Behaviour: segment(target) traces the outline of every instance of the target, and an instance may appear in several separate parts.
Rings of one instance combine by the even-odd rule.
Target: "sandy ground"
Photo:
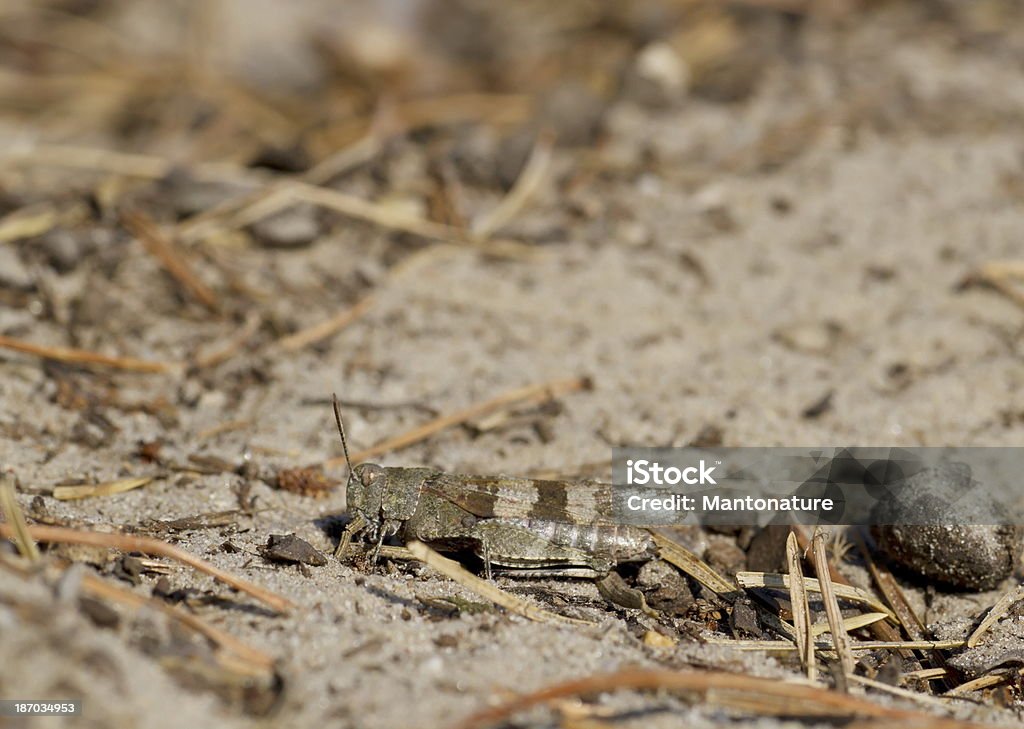
[[[685,636],[675,648],[646,647],[639,638],[657,621],[607,605],[589,582],[499,580],[499,585],[564,612],[599,621],[594,629],[541,625],[494,611],[451,615],[423,598],[475,595],[428,570],[395,564],[368,571],[336,563],[302,569],[268,562],[259,555],[270,534],[296,534],[327,554],[334,550],[345,508],[341,489],[320,500],[272,488],[276,469],[317,463],[341,453],[326,397],[377,404],[345,410],[355,451],[430,419],[529,383],[588,375],[594,389],[559,397],[558,406],[483,433],[457,428],[378,460],[387,465],[426,465],[473,473],[573,472],[608,457],[612,445],[681,445],[714,431],[725,445],[1016,445],[1024,435],[1020,338],[1024,310],[992,289],[959,286],[981,263],[1019,257],[1024,226],[1024,75],[1020,72],[1023,49],[1009,34],[959,31],[917,6],[887,5],[854,21],[802,29],[792,63],[771,65],[748,98],[728,104],[694,95],[659,109],[620,97],[605,109],[602,144],[556,148],[552,171],[530,205],[502,234],[531,243],[530,256],[492,256],[467,247],[408,240],[363,223],[345,222],[300,249],[231,248],[231,266],[285,331],[314,323],[371,290],[375,299],[367,314],[324,344],[282,356],[256,346],[210,372],[178,376],[113,375],[121,402],[170,402],[172,419],[128,408],[103,408],[109,432],[60,402],[58,378],[88,389],[106,377],[43,368],[36,359],[8,352],[0,354],[0,457],[17,478],[27,513],[76,526],[130,527],[237,508],[243,484],[256,507],[225,526],[175,532],[174,542],[220,567],[288,596],[298,609],[283,617],[179,564],[120,584],[146,596],[157,586],[190,591],[187,610],[277,659],[282,691],[207,691],[174,669],[175,659],[201,649],[152,611],[121,612],[117,626],[101,627],[79,605],[73,581],[0,575],[0,696],[83,696],[86,710],[79,720],[38,719],[23,726],[446,726],[508,693],[629,666],[718,668],[771,677],[794,676],[793,662],[716,648]],[[183,304],[173,284],[135,241],[114,261],[46,276],[52,298],[70,308],[77,346],[170,361],[229,336],[233,328]],[[598,700],[620,726],[718,726],[746,722],[712,707],[627,693]],[[907,579],[907,592],[928,622],[976,617],[1006,589],[978,595],[933,594]],[[67,327],[34,306],[0,305],[0,334],[68,346]],[[380,164],[397,196],[414,197],[427,152],[416,139],[405,139]],[[77,479],[99,482],[142,473],[159,477],[141,489],[109,497],[63,502],[48,496],[52,485]],[[187,473],[166,467],[196,453],[252,465],[248,475]],[[1006,725],[1021,721],[1019,697],[1012,705],[949,703],[957,715]],[[114,556],[71,549],[60,551],[110,573]],[[160,441],[162,466],[138,458],[138,443]],[[469,201],[484,211],[501,198],[494,190]],[[819,415],[804,413],[831,392],[830,406]],[[848,577],[867,585],[862,567],[848,564]],[[523,720],[543,726],[552,715],[538,711]],[[342,185],[355,193],[367,188],[358,177]],[[95,314],[77,297],[90,290]]]

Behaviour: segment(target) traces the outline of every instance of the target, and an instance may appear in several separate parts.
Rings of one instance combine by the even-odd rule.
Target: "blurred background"
[[[200,723],[213,711],[225,727],[277,711],[301,726],[339,720],[367,726],[409,726],[410,705],[425,727],[478,708],[497,686],[518,689],[601,669],[663,661],[637,640],[614,640],[484,616],[443,617],[418,598],[427,581],[402,571],[364,575],[334,561],[312,569],[274,566],[260,555],[270,533],[295,534],[330,554],[343,524],[345,470],[328,403],[333,390],[342,400],[355,458],[479,473],[605,478],[613,445],[1019,445],[1024,432],[1021,359],[1024,187],[1024,6],[1015,0],[591,0],[541,1],[0,0],[0,461],[17,479],[20,503],[32,523],[167,535],[153,523],[179,520],[173,540],[220,566],[294,597],[304,609],[287,618],[227,607],[220,587],[180,566],[130,574],[108,554],[67,554],[131,589],[187,608],[273,657],[275,670],[248,684],[177,635],[69,602],[30,577],[0,573],[0,603],[22,606],[0,646],[0,689],[92,696],[97,726]],[[748,556],[732,535],[718,534],[694,548],[725,575],[745,568]],[[56,499],[61,487],[100,487],[100,498]],[[770,675],[776,664],[752,659],[743,670]],[[573,604],[605,605],[577,585]],[[713,625],[723,614],[701,604],[698,619]],[[102,713],[103,697],[117,691],[120,708]]]

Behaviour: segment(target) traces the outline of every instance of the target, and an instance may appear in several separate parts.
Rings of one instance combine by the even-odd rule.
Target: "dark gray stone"
[[[947,464],[925,469],[891,486],[893,496],[880,501],[872,511],[872,533],[880,549],[897,564],[923,577],[947,587],[980,591],[994,588],[1012,573],[1021,555],[1022,536],[1020,527],[1005,524],[1006,516],[999,507],[971,477],[969,469],[961,464]]]

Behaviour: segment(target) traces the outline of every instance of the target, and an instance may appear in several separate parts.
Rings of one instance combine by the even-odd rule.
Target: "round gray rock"
[[[1007,524],[1006,515],[999,506],[970,475],[970,469],[960,464],[946,464],[923,470],[892,485],[892,497],[878,503],[872,513],[872,533],[880,549],[894,562],[922,576],[947,587],[980,591],[994,588],[1014,571],[1021,556],[1022,534],[1020,527]]]

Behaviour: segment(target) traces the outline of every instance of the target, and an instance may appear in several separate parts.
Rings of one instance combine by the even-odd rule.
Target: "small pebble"
[[[309,245],[321,234],[321,226],[316,208],[307,203],[301,203],[276,213],[251,225],[249,229],[254,238],[266,247],[277,248],[299,248]]]
[[[625,92],[628,97],[650,107],[666,107],[682,98],[686,95],[690,79],[690,72],[686,63],[669,43],[659,41],[648,44],[637,55],[633,65],[626,77]]]
[[[737,572],[746,570],[746,555],[733,538],[712,533],[709,537],[709,544],[704,556],[705,561],[720,574],[730,579],[734,578]]]
[[[323,566],[327,564],[327,559],[321,552],[305,541],[295,535],[270,535],[266,546],[263,552],[264,557],[271,560],[315,566]]]
[[[22,261],[14,247],[0,244],[0,288],[9,288],[17,290],[31,290],[35,284],[34,279],[28,268]]]
[[[86,254],[94,247],[88,233],[84,231],[72,231],[65,229],[54,229],[42,237],[39,243],[40,250],[51,267],[59,273],[66,273],[74,269]]]
[[[661,560],[650,560],[641,567],[636,580],[637,584],[644,593],[648,605],[656,610],[673,615],[685,615],[694,602],[694,597],[685,578],[676,568]]]
[[[790,530],[788,525],[769,524],[762,529],[753,537],[747,551],[747,568],[753,571],[764,572],[787,572],[786,544]]]
[[[894,485],[893,492],[899,496],[880,501],[872,512],[872,533],[880,549],[897,564],[921,576],[950,588],[979,591],[993,589],[1011,574],[1019,561],[1022,545],[1021,530],[1017,527],[998,523],[1005,520],[995,502],[986,498],[984,490],[972,482],[968,468],[958,464],[945,464],[937,467],[925,469]],[[944,524],[934,520],[954,518],[962,524]],[[973,492],[968,498],[958,498],[969,490]],[[944,504],[956,504],[953,509]]]

